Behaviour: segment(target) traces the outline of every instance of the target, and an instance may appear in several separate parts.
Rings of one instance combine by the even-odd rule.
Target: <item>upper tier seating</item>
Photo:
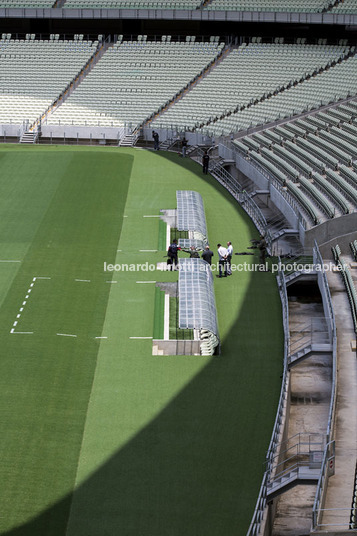
[[[156,127],[186,129],[197,127],[201,124],[227,113],[232,112],[238,107],[245,106],[297,81],[337,60],[348,51],[348,47],[296,44],[283,44],[279,43],[267,44],[251,43],[247,46],[244,42],[239,48],[235,49],[208,74],[177,103],[157,118],[153,125]],[[236,116],[232,115],[233,121]]]
[[[328,0],[214,0],[205,7],[210,10],[255,11],[294,12],[320,12],[327,8],[331,2]]]
[[[122,126],[127,125],[135,128],[172,98],[203,70],[221,51],[224,46],[215,41],[207,42],[195,42],[193,37],[181,42],[167,41],[148,41],[140,35],[140,40],[118,42],[106,52],[102,58],[73,93],[48,119],[48,124],[67,124],[113,126]]]
[[[357,57],[353,56],[331,68],[282,92],[272,96],[250,107],[232,114],[227,117],[218,120],[202,128],[202,132],[217,136],[226,135],[260,125],[297,115],[357,94]]]
[[[79,40],[59,40],[53,35],[51,40],[40,41],[32,39],[30,35],[27,40],[14,40],[6,38],[0,39],[0,124],[12,123],[19,124],[25,121],[34,122],[51,104],[66,87],[95,52],[97,48],[98,42]]]
[[[315,225],[326,219],[357,211],[357,174],[353,164],[357,155],[357,138],[350,135],[349,129],[356,129],[357,102],[352,100],[335,108],[329,108],[324,112],[306,116],[293,122],[287,122],[280,126],[234,140],[231,145],[245,157],[269,173],[283,194],[285,190],[301,208],[308,221]],[[342,119],[337,126],[334,126],[335,115],[341,115]],[[318,121],[318,128],[313,124]],[[348,165],[344,163],[347,159]]]

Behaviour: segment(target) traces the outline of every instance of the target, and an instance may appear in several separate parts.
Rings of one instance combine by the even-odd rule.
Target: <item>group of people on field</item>
[[[231,265],[231,261],[233,253],[233,247],[231,242],[227,242],[227,249],[220,244],[217,245],[218,250],[217,250],[219,258],[219,277],[223,277],[222,272],[224,272],[224,276],[232,275]],[[176,270],[178,263],[178,251],[182,250],[178,245],[177,239],[174,239],[168,249],[167,256],[168,258],[167,263],[170,267],[171,270]],[[201,255],[201,258],[210,265],[212,264],[212,257],[215,255],[207,244]],[[200,258],[199,253],[193,245],[188,252],[190,254],[190,258]]]
[[[218,266],[219,272],[217,277],[226,277],[232,275],[232,268],[231,264],[233,253],[233,248],[232,244],[229,240],[226,247],[219,243],[217,244],[218,262]],[[168,257],[167,262],[171,270],[176,270],[178,263],[178,251],[182,251],[180,246],[179,248],[177,239],[174,239],[168,248],[167,257]],[[259,249],[259,264],[265,266],[266,259],[267,245],[264,235],[261,235],[259,240],[253,240],[250,242],[254,245],[247,249]],[[201,255],[201,258],[211,266],[214,253],[207,244]],[[187,254],[188,252],[191,258],[200,258],[200,255],[195,247],[191,245],[190,250],[184,250]]]

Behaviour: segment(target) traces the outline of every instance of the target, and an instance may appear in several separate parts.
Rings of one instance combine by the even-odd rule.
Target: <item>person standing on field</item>
[[[228,275],[232,275],[231,265],[231,261],[233,253],[233,247],[231,241],[227,242],[227,273]]]
[[[206,150],[202,158],[203,173],[206,174],[208,174],[209,162],[210,158],[208,154],[208,151]]]

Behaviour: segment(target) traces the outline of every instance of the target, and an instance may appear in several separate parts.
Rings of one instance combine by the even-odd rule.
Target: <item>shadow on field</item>
[[[263,470],[263,463],[273,426],[279,393],[283,343],[282,339],[281,306],[274,278],[271,273],[252,272],[250,285],[239,315],[223,343],[221,356],[210,359],[201,371],[167,406],[160,414],[74,491],[24,526],[7,532],[6,536],[243,536],[247,531],[259,489]],[[231,196],[218,185],[216,189],[236,206]],[[234,278],[240,278],[238,273],[219,282],[224,285]],[[73,514],[67,527],[70,508]],[[255,256],[246,259],[252,262],[257,261]],[[253,227],[250,223],[251,233],[255,236]],[[241,218],[249,219],[244,213]],[[182,165],[192,166],[183,161]]]

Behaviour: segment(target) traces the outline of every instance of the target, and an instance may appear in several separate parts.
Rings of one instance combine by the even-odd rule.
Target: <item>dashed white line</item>
[[[19,263],[22,261],[18,260],[0,260],[1,263]]]
[[[138,251],[142,252],[156,252],[159,250],[155,249],[142,249]]]
[[[38,279],[52,279],[49,277],[34,276],[32,280],[32,283],[30,283],[30,286],[25,297],[25,300],[23,301],[18,313],[16,317],[18,319],[20,318],[25,306],[26,305],[34,286],[34,282]],[[13,328],[18,324],[18,320],[17,320],[13,323],[13,327],[10,332],[10,333],[14,334],[15,333],[23,334],[27,333],[31,334],[34,332],[15,332]]]
[[[106,339],[109,337],[103,336],[99,336],[95,337],[95,339]]]
[[[80,282],[91,282],[91,280],[85,280],[79,279],[75,279],[75,281]]]
[[[155,281],[136,281],[136,283],[141,284],[152,284],[157,282]]]
[[[151,337],[129,337],[129,339],[153,339],[152,335]]]
[[[110,283],[111,284],[119,282],[115,280],[113,281],[106,281],[106,283]]]
[[[160,218],[160,215],[143,215],[144,218]]]

